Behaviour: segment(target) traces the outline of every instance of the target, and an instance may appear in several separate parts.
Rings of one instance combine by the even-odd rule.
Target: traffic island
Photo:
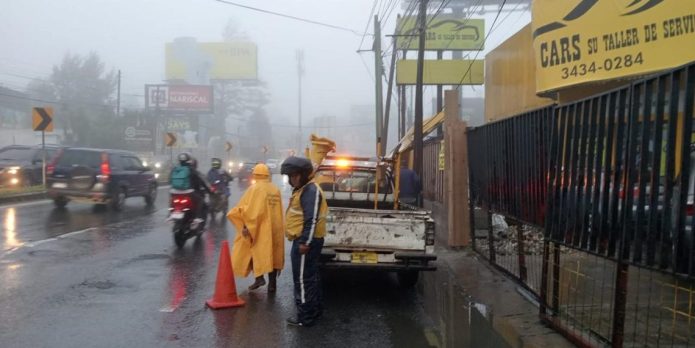
[[[20,202],[37,200],[46,198],[46,191],[43,186],[30,186],[32,187],[10,188],[0,188],[0,205]]]

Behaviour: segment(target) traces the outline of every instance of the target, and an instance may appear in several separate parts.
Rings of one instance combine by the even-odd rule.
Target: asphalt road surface
[[[142,198],[129,198],[122,213],[72,202],[64,209],[54,208],[51,200],[0,206],[2,233],[0,237],[0,347],[359,347],[427,347],[434,343],[432,322],[424,313],[417,290],[400,288],[393,275],[376,273],[328,273],[324,278],[325,316],[314,328],[287,327],[285,319],[294,315],[289,248],[287,244],[285,269],[279,278],[277,294],[269,295],[264,287],[250,293],[247,289],[253,278],[235,278],[239,295],[247,302],[245,307],[213,311],[204,305],[214,292],[220,245],[223,240],[233,240],[235,232],[231,224],[222,221],[210,225],[200,240],[190,239],[182,250],[175,247],[171,233],[171,225],[166,221],[168,195],[166,189],[160,189],[155,208],[147,208]],[[243,188],[233,181],[230,205],[234,204],[242,194]],[[286,200],[291,192],[277,177]]]

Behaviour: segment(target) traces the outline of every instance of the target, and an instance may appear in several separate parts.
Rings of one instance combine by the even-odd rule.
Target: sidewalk
[[[456,250],[446,247],[446,217],[436,205],[426,204],[427,210],[432,208],[437,230],[437,264],[439,269],[435,272],[425,273],[418,289],[426,294],[424,306],[426,311],[438,324],[440,331],[440,347],[574,347],[571,343],[558,333],[541,323],[538,314],[538,307],[528,297],[523,295],[524,290],[513,280],[508,278],[480,257],[470,248]]]

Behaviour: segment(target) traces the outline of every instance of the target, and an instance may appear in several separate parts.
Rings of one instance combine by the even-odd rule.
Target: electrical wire
[[[358,52],[361,50],[370,24],[373,18],[374,12],[375,11],[378,0],[374,0],[372,8],[368,17],[368,20],[363,33],[362,36],[360,43],[358,46]]]
[[[508,0],[503,0],[501,5],[493,22],[490,30],[487,34],[484,39],[484,42],[487,42],[488,39],[494,30],[495,29],[495,25],[507,1]],[[469,73],[470,73],[472,66],[472,64],[470,64],[467,70],[463,75],[457,86],[457,90],[460,88],[461,84]],[[476,60],[480,52],[481,51],[477,51],[475,56],[473,60]]]
[[[338,30],[349,32],[359,36],[363,35],[355,30],[349,28],[326,23],[308,19],[272,11],[254,7],[230,1],[224,0],[212,0],[214,1],[225,4],[254,11],[277,16],[285,18],[325,27],[333,29]]]
[[[0,96],[3,96],[12,98],[39,102],[58,105],[67,105],[65,106],[74,105],[80,105],[100,107],[107,108],[112,108],[116,105],[106,104],[100,104],[80,102],[63,102],[54,100],[50,100],[38,98],[28,97],[9,94],[3,93],[0,92]]]

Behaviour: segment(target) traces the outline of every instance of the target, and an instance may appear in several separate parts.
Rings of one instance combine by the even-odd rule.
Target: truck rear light
[[[435,243],[435,226],[434,221],[427,221],[425,224],[426,228],[425,233],[425,242],[426,246],[433,246]]]

